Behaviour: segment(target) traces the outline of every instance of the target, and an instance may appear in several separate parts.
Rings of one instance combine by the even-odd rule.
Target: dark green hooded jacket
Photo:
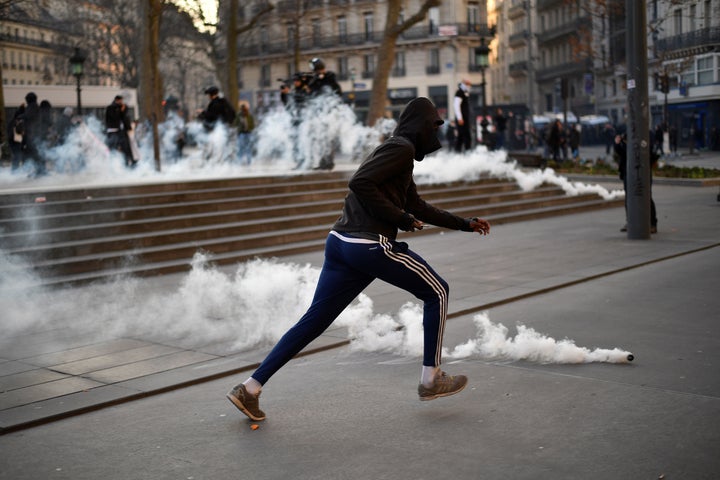
[[[394,240],[399,229],[411,232],[413,223],[416,218],[425,223],[456,230],[471,231],[469,221],[426,203],[418,194],[413,178],[414,160],[420,161],[427,155],[441,148],[436,129],[443,123],[431,101],[422,96],[409,102],[402,113],[393,135],[374,150],[363,162],[349,181],[350,192],[345,199],[342,215],[333,227],[335,231],[359,234],[364,237],[376,238],[379,234]]]

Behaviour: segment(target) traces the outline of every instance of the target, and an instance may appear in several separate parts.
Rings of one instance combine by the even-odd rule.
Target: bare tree
[[[162,82],[158,66],[159,61],[160,35],[160,21],[163,7],[162,0],[141,0],[142,40],[140,78],[140,110],[143,117],[150,120],[152,127],[154,158],[157,172],[161,170],[158,125],[161,115]]]
[[[417,12],[406,20],[400,22],[403,5],[403,0],[387,0],[387,11],[385,28],[381,44],[379,48],[379,58],[373,79],[373,90],[369,107],[367,121],[368,125],[374,125],[379,119],[383,117],[386,106],[388,79],[395,59],[396,43],[399,36],[405,31],[425,18],[429,9],[440,5],[442,0],[425,0]]]

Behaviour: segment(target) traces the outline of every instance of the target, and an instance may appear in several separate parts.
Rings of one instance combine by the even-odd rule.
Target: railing
[[[698,47],[707,46],[713,46],[720,47],[720,27],[715,26],[701,29],[670,37],[658,39],[655,44],[658,51],[671,51]]]
[[[509,72],[511,76],[518,76],[526,74],[528,70],[528,64],[527,60],[523,60],[525,61],[520,61],[509,64]]]
[[[513,34],[509,36],[509,44],[511,47],[523,44],[525,44],[526,40],[529,36],[529,32],[527,30],[523,30],[523,31]]]
[[[437,65],[433,65],[429,66],[426,66],[426,74],[431,75],[439,74],[440,72],[440,67]]]
[[[587,72],[588,68],[587,63],[583,61],[579,62],[570,62],[550,67],[537,70],[535,75],[536,81],[540,82],[569,75],[583,73]]]
[[[584,28],[592,28],[592,23],[591,18],[587,16],[583,17],[580,17],[554,28],[546,30],[537,34],[538,43],[545,43],[575,33]]]
[[[341,46],[356,46],[377,47],[382,40],[383,32],[362,32],[358,33],[329,36],[314,39],[310,38],[301,38],[299,47],[301,51],[305,51],[317,49],[328,49]],[[282,39],[272,42],[261,44],[255,39],[249,39],[249,42],[239,47],[238,54],[243,57],[249,57],[273,54],[287,54],[289,48],[287,39]],[[438,30],[428,25],[422,25],[406,30],[398,40],[398,44],[402,45],[405,42],[430,41],[441,41],[448,37],[439,35]],[[483,24],[473,24],[459,23],[452,25],[457,32],[457,36],[475,36],[489,29]]]
[[[537,0],[537,2],[536,7],[537,11],[541,11],[562,4],[564,0]]]

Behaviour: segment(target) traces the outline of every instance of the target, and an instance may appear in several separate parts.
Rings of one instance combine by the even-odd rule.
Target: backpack
[[[222,102],[223,108],[222,117],[224,122],[228,125],[232,125],[235,121],[236,113],[228,101],[224,97]]]

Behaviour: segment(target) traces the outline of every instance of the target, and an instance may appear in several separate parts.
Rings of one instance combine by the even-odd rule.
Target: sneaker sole
[[[252,420],[257,421],[261,421],[265,419],[265,416],[261,417],[256,416],[251,413],[242,403],[238,398],[229,393],[225,395],[230,401],[234,405],[244,414]]]
[[[458,393],[462,391],[467,385],[467,383],[457,390],[449,392],[441,393],[430,396],[427,396],[419,397],[420,401],[428,401],[436,399],[441,397],[445,397],[453,395]]]

